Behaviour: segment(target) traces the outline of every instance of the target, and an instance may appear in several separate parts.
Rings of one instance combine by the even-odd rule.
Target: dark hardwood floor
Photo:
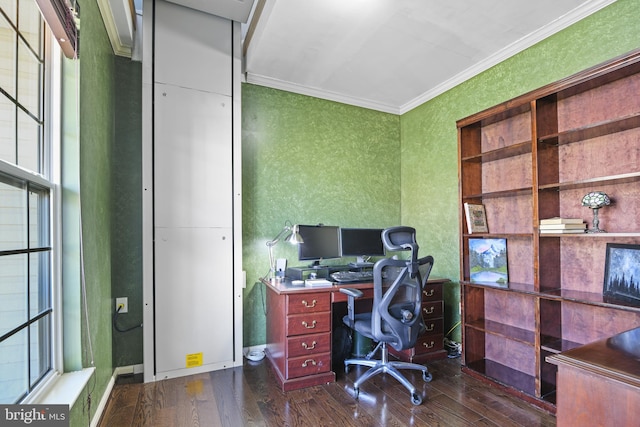
[[[461,373],[459,359],[445,359],[428,364],[434,378],[429,384],[423,381],[420,372],[405,371],[406,375],[423,394],[423,403],[418,406],[411,405],[409,393],[394,379],[385,375],[376,376],[361,386],[360,398],[356,402],[351,392],[353,381],[364,368],[354,368],[348,374],[338,373],[338,382],[284,393],[278,387],[269,363],[265,360],[258,362],[245,362],[244,366],[146,384],[128,382],[121,377],[113,390],[101,421],[100,427],[151,426],[156,427],[205,426],[398,426],[556,426],[554,416],[469,376]]]

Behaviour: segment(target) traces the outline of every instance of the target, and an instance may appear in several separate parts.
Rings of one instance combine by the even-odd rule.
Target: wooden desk
[[[557,426],[589,425],[598,426],[624,426],[637,425],[640,417],[640,328],[632,330],[549,357],[548,362],[558,365],[557,382]]]
[[[338,290],[342,287],[358,288],[364,292],[364,300],[373,298],[373,283],[352,283],[323,288],[310,288],[303,286],[291,286],[289,281],[273,282],[262,280],[267,289],[266,301],[267,315],[267,339],[265,353],[273,368],[283,391],[293,390],[335,381],[335,374],[331,369],[331,356],[332,334],[334,326],[334,303],[347,302],[347,296]],[[438,295],[442,297],[442,284],[449,280],[440,278],[429,278],[425,294],[432,298]],[[442,323],[441,318],[439,323],[435,322],[433,328],[439,327],[442,336]],[[434,286],[439,288],[441,292],[432,292]],[[442,351],[442,342],[438,348]]]

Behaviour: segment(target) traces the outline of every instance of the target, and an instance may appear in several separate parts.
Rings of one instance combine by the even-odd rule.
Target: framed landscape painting
[[[603,289],[603,295],[621,299],[640,305],[640,245],[607,243],[606,250],[605,273]]]
[[[470,280],[474,282],[495,284],[501,286],[506,286],[508,281],[507,242],[504,238],[489,239],[479,238],[469,238],[469,252]]]

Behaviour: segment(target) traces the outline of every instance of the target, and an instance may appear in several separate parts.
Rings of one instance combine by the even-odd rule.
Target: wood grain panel
[[[530,194],[508,197],[492,198],[484,200],[485,208],[489,230],[492,234],[509,233],[533,233],[533,225],[532,200]]]
[[[640,112],[640,97],[629,95],[640,93],[640,73],[624,79],[618,80],[577,95],[559,100],[558,105],[558,123],[559,131],[578,128],[585,125],[635,113]],[[590,106],[585,109],[585,105]]]
[[[533,376],[536,374],[535,359],[535,351],[533,346],[527,345],[520,342],[507,339],[494,335],[488,334],[485,339],[486,351],[486,359],[488,359],[523,373]]]
[[[618,310],[612,310],[602,307],[593,307],[589,310],[585,310],[583,306],[579,304],[568,302],[564,302],[562,306],[563,332],[563,337],[568,340],[583,344],[589,343],[601,339],[606,338],[636,327],[640,327],[640,313],[630,312]]]
[[[482,151],[485,152],[531,140],[531,115],[529,111],[515,116],[508,119],[491,124],[482,128]]]
[[[485,319],[531,331],[535,330],[534,306],[534,302],[533,298],[519,294],[501,291],[495,291],[487,290],[485,293]],[[524,313],[531,314],[522,316]]]
[[[498,161],[485,163],[482,170],[482,191],[486,193],[500,191],[517,189],[525,187],[531,187],[532,183],[532,175],[531,154],[523,155],[512,157]]]

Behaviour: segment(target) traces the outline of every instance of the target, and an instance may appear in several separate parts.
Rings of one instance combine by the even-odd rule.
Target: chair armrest
[[[348,325],[350,328],[354,329],[355,313],[355,299],[363,296],[365,294],[361,290],[352,288],[341,288],[338,290],[348,296],[347,307],[347,316],[349,320]]]
[[[361,298],[364,294],[361,290],[352,288],[340,288],[339,291],[349,296],[350,297],[357,298]]]

